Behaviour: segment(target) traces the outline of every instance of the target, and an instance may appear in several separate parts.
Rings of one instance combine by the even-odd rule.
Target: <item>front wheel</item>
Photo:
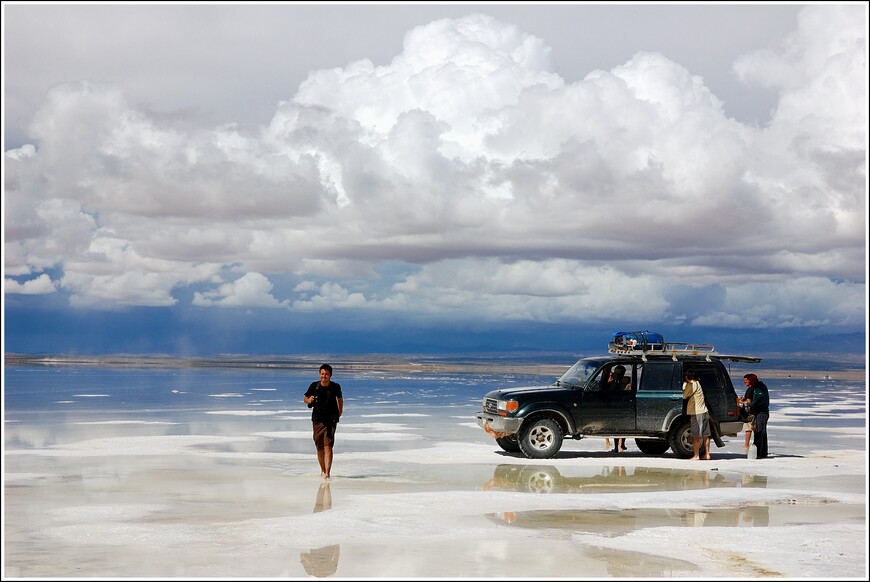
[[[512,434],[501,438],[496,438],[497,444],[505,451],[511,453],[516,453],[521,452],[518,440],[516,435]]]
[[[531,493],[540,494],[548,494],[557,490],[561,477],[559,471],[554,467],[533,467],[528,469],[524,469],[520,478],[520,483],[525,485],[526,489]]]
[[[653,439],[643,439],[639,438],[634,440],[640,451],[648,455],[661,455],[667,451],[670,445],[667,440]]]
[[[690,420],[686,418],[675,423],[670,432],[668,441],[671,449],[678,458],[688,459],[694,456],[693,446],[693,440],[691,433]]]
[[[549,418],[540,418],[526,423],[521,430],[518,444],[522,453],[528,458],[537,459],[551,458],[560,450],[563,439],[561,428],[557,422]]]

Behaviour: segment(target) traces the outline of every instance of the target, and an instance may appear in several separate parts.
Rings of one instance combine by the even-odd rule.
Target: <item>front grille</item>
[[[497,414],[497,400],[490,398],[485,398],[483,404],[483,408],[484,412],[493,414]]]

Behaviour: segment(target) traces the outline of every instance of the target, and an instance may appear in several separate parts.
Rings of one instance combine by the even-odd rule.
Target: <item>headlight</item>
[[[518,403],[513,400],[506,400],[508,401],[499,400],[497,403],[497,407],[498,411],[513,412],[518,409]]]

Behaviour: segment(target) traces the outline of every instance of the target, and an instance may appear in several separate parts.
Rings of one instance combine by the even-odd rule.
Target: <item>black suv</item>
[[[722,447],[721,435],[736,436],[742,429],[743,418],[729,372],[723,362],[758,363],[761,358],[720,354],[709,344],[666,343],[660,334],[648,331],[614,332],[607,355],[582,358],[550,386],[502,389],[486,393],[482,411],[476,414],[477,424],[494,437],[501,448],[508,452],[519,452],[532,459],[551,458],[559,451],[565,438],[579,439],[591,436],[619,436],[634,437],[638,448],[646,454],[662,455],[670,448],[678,458],[689,458],[693,456],[689,417],[683,412],[682,381],[687,370],[693,369],[702,387],[711,418],[712,440]],[[609,380],[613,371],[622,378],[617,390]]]

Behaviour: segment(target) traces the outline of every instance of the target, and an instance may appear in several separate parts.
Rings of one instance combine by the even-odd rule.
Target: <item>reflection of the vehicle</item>
[[[340,544],[335,544],[309,550],[300,554],[300,561],[308,574],[317,577],[327,577],[332,575],[336,572],[340,555]],[[332,505],[332,499],[329,482],[323,482],[318,489],[313,512],[316,513],[331,509]]]
[[[769,522],[769,508],[765,504],[735,508],[720,508],[700,510],[647,508],[611,510],[537,510],[488,514],[487,518],[499,524],[534,529],[564,529],[594,533],[600,535],[614,536],[621,535],[643,528],[684,526],[690,527],[766,527]]]
[[[715,487],[767,487],[767,476],[740,474],[729,476],[717,471],[690,469],[673,469],[646,467],[633,467],[617,466],[572,468],[574,475],[564,475],[553,465],[525,465],[501,464],[496,467],[492,478],[482,485],[485,490],[495,489],[539,493],[646,491],[682,490]]]

